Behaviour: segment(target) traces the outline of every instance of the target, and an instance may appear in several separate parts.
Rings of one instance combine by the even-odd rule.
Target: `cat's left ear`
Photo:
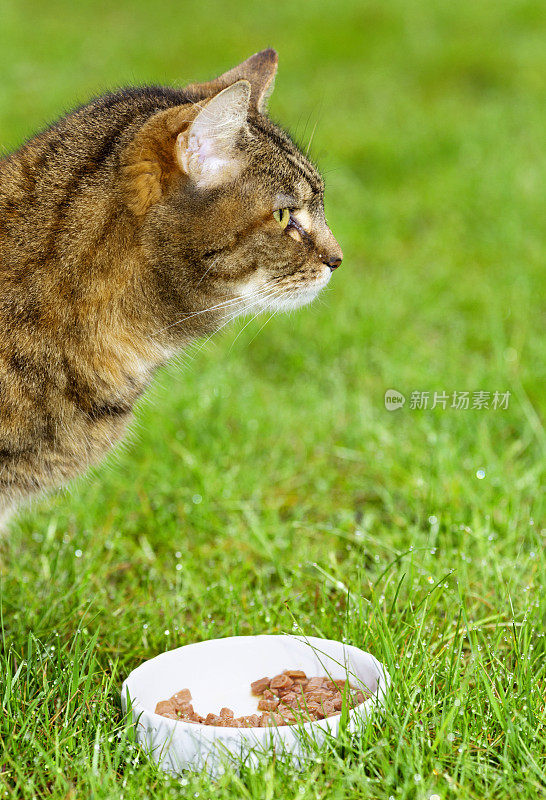
[[[176,140],[175,153],[178,164],[181,169],[197,187],[209,189],[236,178],[245,164],[244,154],[237,146],[239,135],[246,124],[251,92],[249,81],[241,80],[220,92],[207,102],[187,130],[179,133]]]
[[[251,89],[250,106],[254,108],[260,113],[265,113],[268,100],[273,90],[278,64],[278,53],[273,49],[269,48],[251,56],[243,62],[209,82],[189,85],[187,91],[193,91],[202,96],[209,96],[240,80],[245,80],[250,83]]]

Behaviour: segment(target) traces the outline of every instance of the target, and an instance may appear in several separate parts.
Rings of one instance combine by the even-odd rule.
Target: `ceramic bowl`
[[[372,692],[370,698],[349,712],[348,730],[356,730],[359,724],[384,697],[390,681],[388,673],[372,655],[342,642],[311,637],[280,635],[257,635],[208,640],[165,652],[137,667],[123,683],[121,700],[124,712],[130,712],[135,725],[137,740],[162,768],[177,775],[184,770],[206,771],[212,775],[221,773],[229,762],[255,764],[266,754],[275,751],[277,758],[289,758],[301,766],[309,753],[328,738],[338,736],[341,717],[337,715],[318,721],[268,728],[227,728],[203,725],[174,720],[155,714],[154,710],[158,701],[167,699],[183,688],[190,688],[194,709],[203,716],[210,712],[217,713],[224,706],[231,708],[236,716],[256,713],[258,700],[250,691],[250,683],[266,675],[271,677],[287,669],[302,669],[309,676],[328,676],[333,679],[349,679],[352,685]]]

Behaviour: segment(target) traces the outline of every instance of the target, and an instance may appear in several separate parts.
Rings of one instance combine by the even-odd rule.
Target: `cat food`
[[[169,699],[157,703],[155,713],[173,719],[192,723],[224,727],[266,727],[272,725],[278,726],[313,721],[340,714],[344,700],[350,709],[362,703],[370,696],[369,692],[358,690],[344,680],[332,680],[327,677],[308,677],[302,670],[286,670],[272,678],[265,677],[252,682],[250,686],[252,694],[259,698],[257,709],[263,713],[236,717],[231,709],[225,707],[220,710],[219,714],[209,713],[204,717],[195,711],[191,702],[191,694],[189,689],[183,689],[175,694]]]

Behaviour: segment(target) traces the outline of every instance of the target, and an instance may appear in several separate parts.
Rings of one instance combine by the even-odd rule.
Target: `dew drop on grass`
[[[419,783],[422,779],[422,777],[419,773],[415,773],[413,777],[415,783]]]
[[[486,475],[485,470],[481,469],[478,469],[476,473],[476,477],[481,480],[485,478]]]
[[[80,559],[83,554],[82,550],[80,549],[76,549],[74,553],[75,557]]]

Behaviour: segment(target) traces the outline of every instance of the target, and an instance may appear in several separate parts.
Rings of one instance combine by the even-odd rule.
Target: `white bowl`
[[[368,700],[349,712],[348,729],[354,731],[377,703],[381,703],[390,682],[389,674],[373,656],[355,647],[340,642],[312,637],[277,635],[257,635],[208,640],[165,652],[137,667],[123,683],[121,699],[124,713],[131,709],[137,740],[164,770],[178,775],[185,769],[208,772],[213,775],[221,773],[228,762],[256,764],[263,755],[274,750],[277,758],[289,758],[301,765],[310,751],[310,742],[320,744],[329,737],[339,735],[340,715],[304,724],[262,728],[225,728],[178,721],[155,714],[156,704],[184,688],[190,689],[195,710],[203,716],[211,712],[218,714],[223,706],[231,708],[236,716],[256,713],[258,700],[250,691],[250,683],[264,676],[272,677],[286,669],[302,669],[309,676],[328,676],[334,679],[349,679],[352,685],[366,687],[372,694]]]

